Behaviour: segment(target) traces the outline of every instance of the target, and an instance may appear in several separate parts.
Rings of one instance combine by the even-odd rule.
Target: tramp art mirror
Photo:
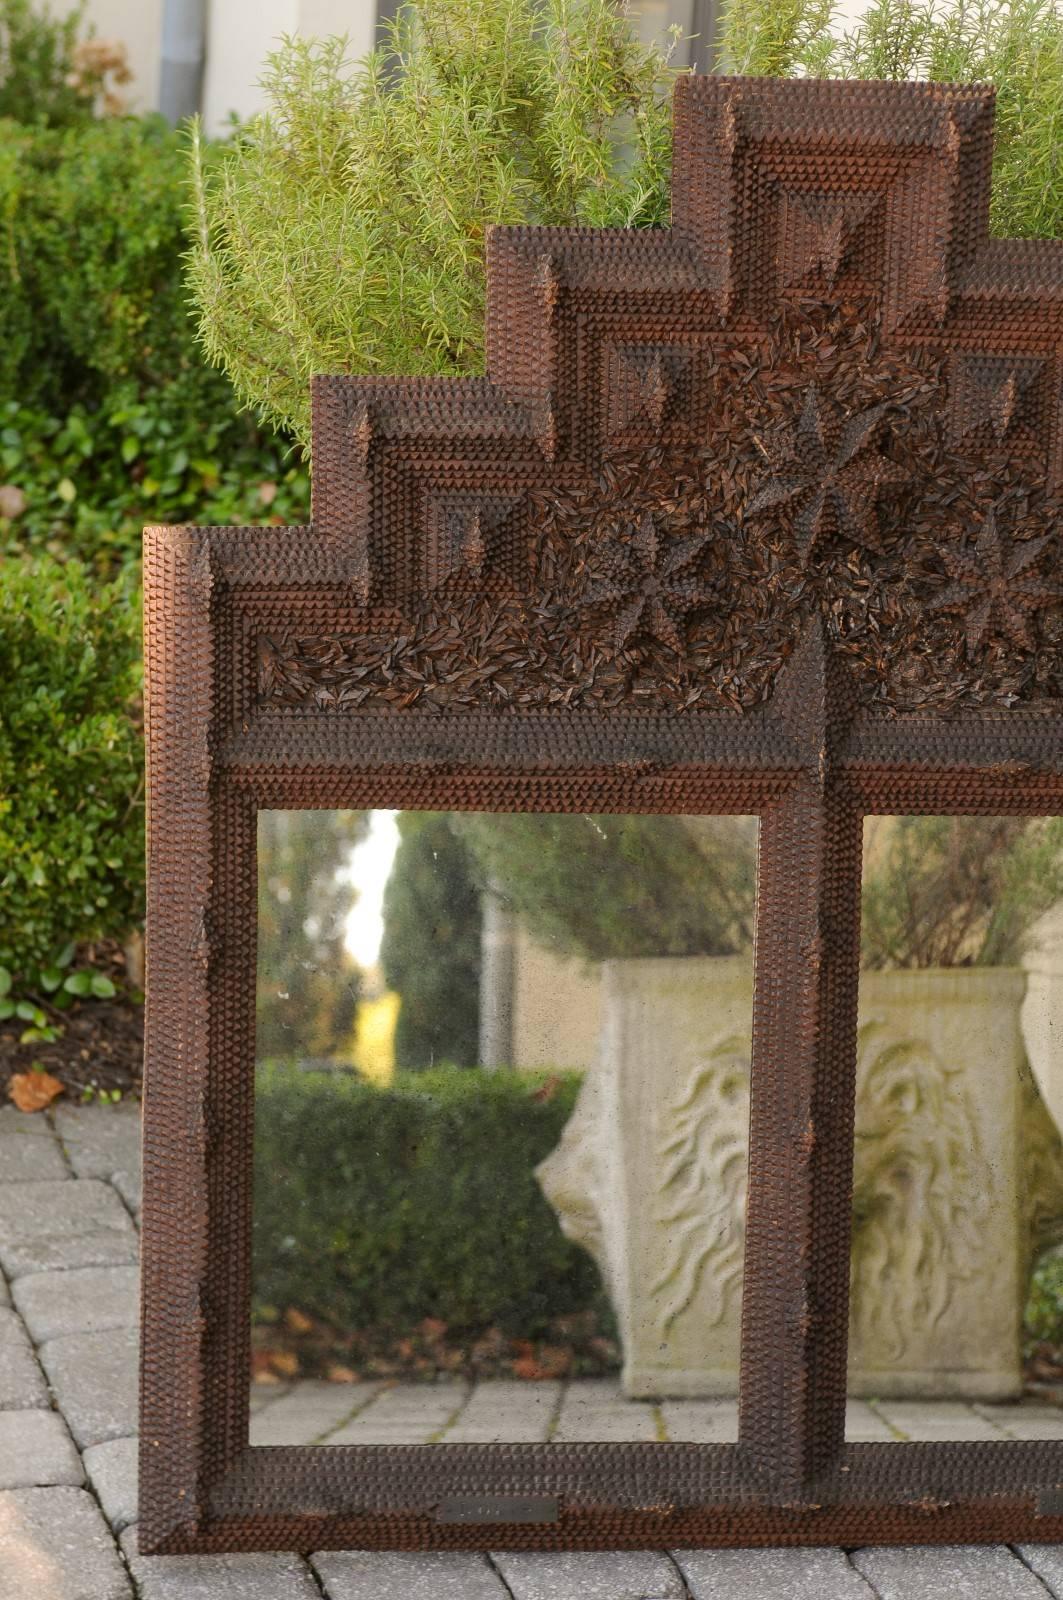
[[[488,238],[487,377],[470,379],[315,378],[313,524],[303,529],[148,529],[145,582],[150,821],[139,1545],[146,1552],[353,1548],[608,1549],[728,1545],[1063,1541],[1063,1441],[845,1442],[845,1418],[863,818],[874,815],[1055,815],[1063,792],[1063,365],[1063,244],[988,238],[994,94],[987,87],[683,77],[675,88],[672,229],[652,231],[497,227]],[[256,946],[256,820],[262,810],[352,808],[759,817],[759,852],[737,1442],[272,1445],[248,1444]]]

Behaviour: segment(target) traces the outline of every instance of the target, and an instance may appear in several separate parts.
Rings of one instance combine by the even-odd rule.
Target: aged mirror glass
[[[757,822],[754,817],[505,815],[378,811],[260,811],[259,874],[251,1444],[734,1440],[747,1156]]]
[[[865,818],[847,1435],[853,1441],[1063,1439],[1063,1153],[1056,1118],[1063,1107],[1063,819],[907,816]]]

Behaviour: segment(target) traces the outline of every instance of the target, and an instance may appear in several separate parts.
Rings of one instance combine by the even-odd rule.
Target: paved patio
[[[488,1600],[875,1600],[1031,1600],[1063,1595],[1063,1546],[588,1554],[396,1555],[322,1552],[305,1560],[295,1555],[147,1558],[137,1554],[135,1470],[139,1120],[136,1108],[63,1108],[37,1117],[0,1109],[0,1600]],[[509,1382],[339,1385],[309,1382],[255,1388],[252,1398],[252,1443],[673,1439],[709,1442],[734,1438],[735,1408],[730,1402],[625,1403],[612,1382],[593,1380],[562,1385]],[[859,1404],[850,1407],[849,1436],[858,1439],[1063,1438],[1063,1413],[1047,1405]]]

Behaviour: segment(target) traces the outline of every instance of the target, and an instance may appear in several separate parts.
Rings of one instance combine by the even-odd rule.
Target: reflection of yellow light
[[[400,1002],[399,995],[391,991],[386,991],[376,998],[363,1000],[358,1010],[354,1049],[355,1066],[362,1075],[375,1084],[382,1087],[390,1083],[394,1073],[394,1038]]]

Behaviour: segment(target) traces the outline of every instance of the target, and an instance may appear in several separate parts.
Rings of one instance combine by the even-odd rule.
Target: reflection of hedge
[[[532,1098],[541,1078],[453,1069],[423,1073],[381,1090],[352,1075],[311,1073],[275,1066],[259,1070],[256,1094],[254,1270],[255,1301],[277,1307],[293,1306],[349,1329],[409,1327],[428,1315],[469,1331],[495,1324],[512,1336],[535,1337],[554,1316],[590,1307],[601,1293],[597,1270],[585,1252],[566,1240],[533,1175],[533,1167],[554,1148],[574,1103],[579,1077],[567,1075],[548,1099]]]

